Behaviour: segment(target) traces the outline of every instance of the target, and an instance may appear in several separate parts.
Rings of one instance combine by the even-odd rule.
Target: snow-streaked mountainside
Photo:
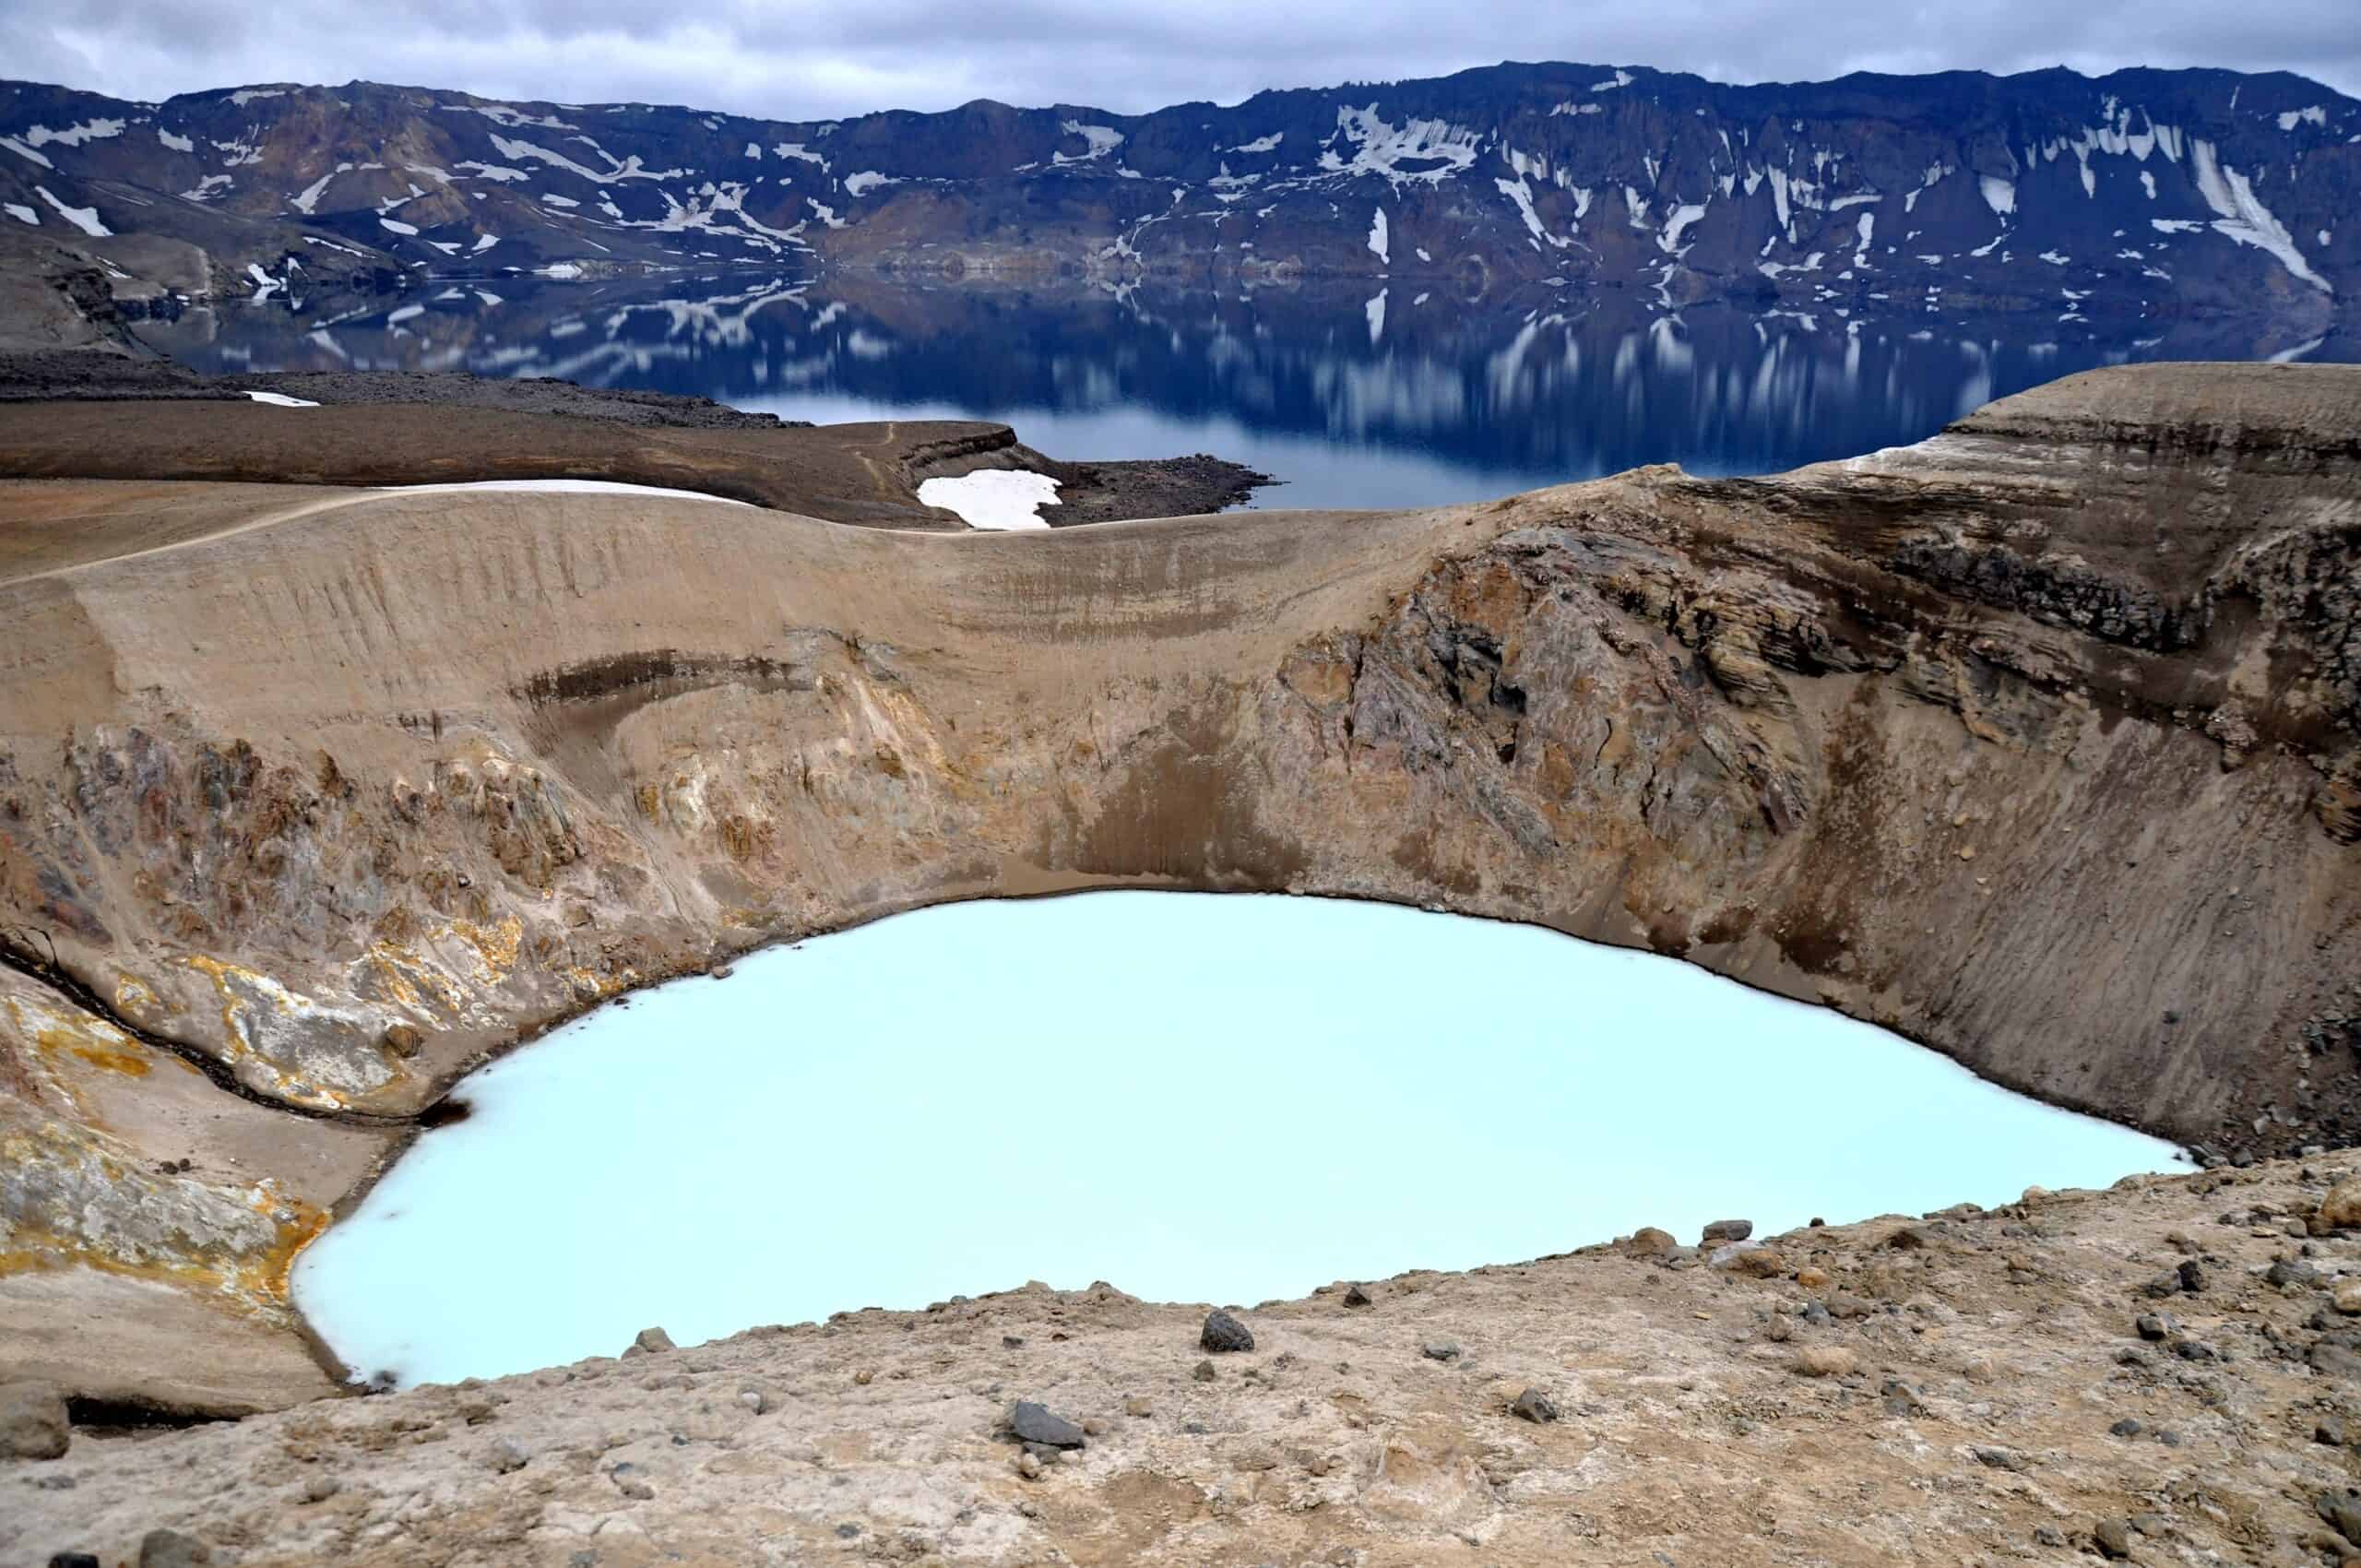
[[[787,261],[930,271],[1051,271],[1108,279],[1350,276],[1460,288],[1548,279],[1634,288],[1667,306],[1719,295],[1796,310],[1885,315],[2053,308],[2060,317],[2260,309],[2328,321],[2361,286],[2361,103],[2291,74],[2131,70],[2093,79],[2062,69],[2003,77],[1973,73],[1737,87],[1638,67],[1510,64],[1427,81],[1263,93],[1233,107],[1189,103],[1134,117],[1071,105],[1026,111],[983,101],[952,111],[797,124],[643,104],[498,103],[460,93],[374,85],[247,87],[139,104],[33,83],[0,85],[0,233],[92,256],[123,292],[266,295],[348,279],[393,288],[432,275]]]

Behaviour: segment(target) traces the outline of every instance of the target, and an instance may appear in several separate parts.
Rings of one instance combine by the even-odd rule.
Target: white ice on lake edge
[[[1059,481],[1045,475],[1020,469],[981,469],[961,477],[926,479],[917,489],[921,505],[951,510],[975,529],[1002,531],[1047,529],[1050,526],[1038,515],[1039,506],[1059,504]]]

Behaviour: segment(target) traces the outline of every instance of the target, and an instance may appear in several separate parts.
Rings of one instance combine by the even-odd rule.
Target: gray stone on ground
[[[196,1568],[211,1561],[210,1549],[196,1538],[171,1529],[160,1528],[148,1532],[142,1539],[137,1559],[138,1568]]]
[[[1751,1236],[1753,1226],[1750,1219],[1723,1219],[1708,1223],[1703,1229],[1701,1245],[1719,1242],[1746,1241]]]
[[[1422,1354],[1428,1359],[1446,1362],[1456,1360],[1462,1356],[1462,1348],[1455,1341],[1437,1339],[1426,1341],[1422,1347]]]
[[[1343,1305],[1347,1308],[1363,1308],[1371,1305],[1371,1299],[1362,1284],[1354,1283],[1347,1286],[1341,1298]]]
[[[1021,1442],[1059,1449],[1084,1447],[1087,1436],[1080,1426],[1054,1414],[1038,1402],[1019,1400],[1014,1403],[1008,1420],[1009,1430]]]
[[[673,1351],[677,1347],[667,1332],[659,1325],[641,1330],[635,1337],[630,1349],[643,1353],[657,1353]]]
[[[0,1458],[47,1459],[64,1456],[71,1443],[71,1428],[63,1389],[50,1383],[21,1382],[0,1384]]]
[[[1245,1324],[1227,1311],[1216,1310],[1208,1315],[1201,1332],[1200,1343],[1203,1349],[1216,1353],[1251,1352],[1255,1347],[1254,1336]]]
[[[1516,1417],[1536,1424],[1548,1424],[1559,1420],[1560,1411],[1553,1400],[1539,1388],[1528,1387],[1520,1394],[1511,1406],[1511,1411]]]

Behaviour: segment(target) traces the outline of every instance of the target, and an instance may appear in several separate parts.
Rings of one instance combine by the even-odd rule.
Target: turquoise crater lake
[[[1687,964],[1495,921],[1331,899],[1128,891],[943,906],[746,957],[728,979],[689,978],[601,1008],[472,1075],[459,1089],[474,1113],[427,1134],[297,1265],[296,1300],[327,1344],[360,1373],[409,1384],[500,1374],[620,1351],[640,1327],[662,1324],[681,1343],[872,1305],[904,1309],[1040,1279],[1067,1288],[1103,1278],[1148,1300],[1253,1303],[1346,1278],[1519,1261],[1658,1224],[1691,1241],[1708,1219],[1746,1216],[1766,1235],[1822,1215],[1833,1223],[2175,1168],[2171,1145],[1997,1088],[1933,1052],[1831,1012],[1760,993]]]

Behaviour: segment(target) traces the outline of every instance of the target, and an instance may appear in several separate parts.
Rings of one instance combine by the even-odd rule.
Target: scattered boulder
[[[2193,1258],[2183,1260],[2177,1266],[2178,1286],[2184,1292],[2193,1294],[2201,1292],[2204,1289],[2205,1279],[2200,1263]]]
[[[1055,1449],[1080,1448],[1086,1444],[1086,1435],[1080,1426],[1049,1411],[1045,1406],[1034,1401],[1017,1400],[1012,1407],[1007,1422],[1009,1430],[1017,1440]]]
[[[496,1473],[506,1474],[522,1468],[528,1463],[529,1454],[523,1443],[514,1437],[503,1437],[494,1441],[484,1455],[484,1464]]]
[[[1019,1453],[1015,1457],[1014,1466],[1019,1475],[1028,1480],[1038,1479],[1043,1472],[1043,1466],[1038,1455],[1029,1448]]]
[[[2313,1437],[2315,1443],[2325,1446],[2343,1447],[2347,1440],[2347,1430],[2343,1419],[2333,1416],[2325,1416],[2316,1422]]]
[[[2334,1184],[2321,1201],[2317,1217],[2324,1228],[2331,1230],[2361,1227],[2361,1178],[2349,1178]]]
[[[2347,1315],[2361,1315],[2361,1278],[2345,1278],[2338,1281],[2331,1294],[2331,1303],[2338,1313]]]
[[[2115,1421],[2108,1430],[2111,1435],[2120,1438],[2133,1438],[2139,1436],[2145,1429],[2143,1423],[2136,1418],[2125,1417]]]
[[[1145,1396],[1133,1396],[1125,1398],[1124,1408],[1126,1416],[1134,1419],[1145,1419],[1153,1416],[1153,1402]]]
[[[2143,1313],[2135,1320],[2135,1328],[2141,1338],[2152,1342],[2163,1341],[2179,1329],[2179,1323],[2169,1314]]]
[[[1362,1284],[1354,1283],[1347,1286],[1341,1298],[1342,1304],[1348,1309],[1365,1308],[1372,1304],[1372,1300]]]
[[[2110,1560],[2127,1560],[2130,1553],[2130,1527],[2125,1521],[2110,1519],[2098,1522],[2093,1528],[2093,1540],[2101,1554]]]
[[[1233,1353],[1252,1351],[1255,1346],[1254,1336],[1244,1324],[1227,1311],[1216,1310],[1207,1316],[1201,1331],[1200,1348],[1212,1353]]]
[[[423,1047],[424,1039],[422,1032],[415,1026],[406,1023],[394,1023],[386,1027],[381,1037],[381,1043],[386,1051],[397,1058],[407,1060],[416,1057]]]
[[[1703,1229],[1701,1245],[1746,1241],[1751,1237],[1752,1222],[1747,1219],[1723,1219],[1708,1223]]]
[[[1463,1353],[1462,1348],[1457,1342],[1450,1340],[1428,1340],[1422,1346],[1422,1353],[1425,1358],[1442,1362],[1450,1362],[1460,1359]]]
[[[1629,1254],[1638,1256],[1654,1256],[1670,1253],[1678,1247],[1677,1239],[1669,1232],[1655,1227],[1643,1227],[1623,1241],[1622,1250]]]
[[[1727,1266],[1732,1273],[1757,1278],[1777,1278],[1787,1273],[1787,1265],[1783,1255],[1774,1249],[1762,1244],[1753,1244],[1740,1250],[1728,1262]]]
[[[303,1489],[303,1501],[308,1503],[316,1503],[327,1501],[341,1491],[343,1483],[339,1478],[332,1475],[321,1474],[308,1478]]]
[[[0,1458],[49,1459],[64,1456],[71,1443],[71,1429],[63,1389],[54,1384],[34,1381],[0,1384]]]
[[[2312,1285],[2319,1273],[2309,1263],[2300,1259],[2281,1258],[2273,1261],[2265,1271],[2264,1281],[2272,1287],[2284,1289],[2292,1286],[2301,1287]],[[2361,1312],[2361,1294],[2355,1294],[2356,1310]]]
[[[1792,1370],[1800,1375],[1815,1378],[1839,1377],[1850,1375],[1858,1370],[1858,1357],[1847,1348],[1829,1346],[1807,1346],[1797,1352],[1792,1363]]]
[[[632,1346],[625,1351],[625,1355],[670,1352],[678,1348],[665,1330],[658,1325],[641,1330],[635,1336]]]
[[[1536,1387],[1528,1387],[1518,1396],[1510,1408],[1513,1416],[1536,1424],[1549,1424],[1560,1420],[1560,1408],[1546,1393]]]
[[[2322,1492],[2315,1499],[2315,1508],[2319,1516],[2350,1542],[2361,1544],[2361,1494],[2348,1489],[2342,1492]]]
[[[1201,1383],[1210,1383],[1216,1380],[1216,1372],[1213,1362],[1209,1360],[1200,1360],[1192,1370],[1192,1380]]]
[[[2026,1462],[2015,1450],[1997,1445],[1975,1445],[1971,1448],[1971,1453],[1977,1462],[1988,1467],[2018,1472],[2026,1468]]]
[[[49,1568],[101,1568],[101,1561],[95,1554],[79,1551],[61,1551],[53,1554],[49,1560]]]
[[[168,1528],[159,1528],[148,1532],[142,1539],[137,1559],[138,1568],[196,1568],[211,1561],[210,1549],[194,1538]]]

